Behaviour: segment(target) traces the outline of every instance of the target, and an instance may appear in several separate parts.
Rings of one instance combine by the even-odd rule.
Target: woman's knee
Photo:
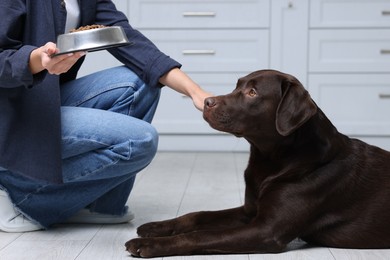
[[[135,156],[140,156],[144,159],[147,164],[149,164],[154,157],[157,152],[159,138],[157,130],[151,125],[149,124],[148,126],[143,134],[143,138],[138,140],[136,144],[134,145],[137,149],[137,155]]]

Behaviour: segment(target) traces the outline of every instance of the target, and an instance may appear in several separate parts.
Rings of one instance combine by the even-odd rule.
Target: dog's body
[[[246,189],[244,206],[236,208],[212,212],[195,212],[170,220],[145,224],[138,228],[139,238],[128,241],[125,246],[132,255],[144,257],[171,255],[279,252],[283,251],[288,243],[298,237],[310,243],[332,247],[355,248],[390,248],[390,153],[376,147],[340,134],[323,113],[315,104],[301,84],[293,76],[270,70],[265,70],[252,73],[238,81],[237,87],[231,94],[209,98],[205,100],[204,117],[214,129],[244,137],[251,145],[249,162],[245,174]]]

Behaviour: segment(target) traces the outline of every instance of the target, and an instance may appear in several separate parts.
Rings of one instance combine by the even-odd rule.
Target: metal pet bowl
[[[95,51],[132,44],[127,38],[122,27],[118,26],[111,26],[113,27],[108,27],[92,29],[63,34],[58,36],[57,41],[57,47],[60,51],[54,56],[75,52],[82,51],[86,51],[90,52]]]

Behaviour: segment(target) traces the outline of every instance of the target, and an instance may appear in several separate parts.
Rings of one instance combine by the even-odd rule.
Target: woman
[[[0,230],[7,232],[21,232],[38,230],[62,222],[95,223],[118,223],[130,221],[132,217],[126,205],[136,174],[149,164],[156,152],[158,139],[156,131],[150,124],[158,102],[161,87],[165,85],[192,98],[195,107],[201,110],[208,93],[204,91],[179,69],[181,65],[161,52],[146,38],[130,26],[124,14],[117,10],[111,0],[1,0],[0,8],[0,88]],[[55,43],[57,36],[74,28],[93,24],[122,27],[133,45],[108,50],[125,66],[109,69],[76,79],[77,72],[83,62],[85,53],[80,52],[52,57],[57,51]]]

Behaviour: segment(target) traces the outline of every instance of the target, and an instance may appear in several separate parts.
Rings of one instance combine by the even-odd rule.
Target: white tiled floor
[[[9,234],[0,232],[0,260],[39,260],[51,259],[70,260],[91,260],[132,259],[125,250],[124,243],[131,238],[136,237],[136,227],[146,222],[171,218],[188,212],[202,210],[214,210],[237,206],[243,203],[244,184],[242,174],[247,162],[248,154],[244,153],[159,153],[149,167],[139,174],[132,194],[129,200],[129,205],[137,217],[132,223],[120,225],[62,225],[46,231],[17,234]],[[163,259],[221,259],[233,260],[294,259],[335,259],[339,260],[358,259],[367,260],[390,259],[390,250],[352,250],[312,247],[298,241],[294,241],[288,247],[292,250],[279,254],[230,255],[171,257]]]

